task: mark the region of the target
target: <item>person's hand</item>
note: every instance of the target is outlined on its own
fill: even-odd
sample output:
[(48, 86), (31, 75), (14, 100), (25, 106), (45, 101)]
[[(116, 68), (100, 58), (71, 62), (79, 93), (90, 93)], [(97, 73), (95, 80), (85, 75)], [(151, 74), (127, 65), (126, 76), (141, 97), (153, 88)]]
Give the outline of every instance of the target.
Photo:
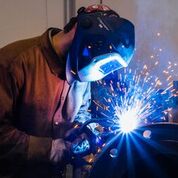
[(92, 153), (95, 153), (97, 148), (97, 141), (99, 141), (97, 137), (91, 128), (92, 127), (89, 127), (81, 125), (75, 125), (72, 130), (71, 128), (66, 134), (65, 140), (66, 140), (71, 142), (71, 153), (73, 157), (83, 157)]
[(71, 142), (66, 141), (63, 139), (59, 138), (59, 139), (52, 140), (52, 144), (50, 154), (50, 158), (49, 158), (51, 163), (54, 165), (62, 164), (64, 165), (70, 162), (71, 158), (70, 148), (71, 146)]
[(84, 135), (79, 133), (79, 129), (78, 125), (73, 123), (69, 123), (68, 125), (67, 123), (64, 130), (67, 130), (65, 135), (64, 138), (54, 138), (52, 141), (51, 149), (50, 151), (49, 158), (52, 165), (57, 165), (62, 164), (64, 165), (70, 163), (72, 159), (73, 154), (72, 153), (72, 145), (78, 143), (76, 142), (81, 142), (82, 139), (84, 139)]
[(79, 134), (77, 133), (78, 129), (77, 127), (76, 129), (76, 124), (72, 123), (64, 123), (63, 126), (62, 132), (62, 135), (60, 130), (59, 133), (60, 134), (55, 135), (55, 136), (52, 141), (50, 154), (49, 155), (50, 163), (51, 161), (52, 165), (66, 164), (70, 162), (72, 158), (71, 149), (72, 142), (77, 138)]
[(71, 164), (75, 167), (79, 167), (84, 166), (90, 164), (88, 161), (88, 157), (90, 154), (92, 149), (90, 144), (91, 144), (89, 140), (89, 135), (86, 135), (88, 134), (82, 131), (84, 130), (80, 130), (80, 128), (79, 126), (75, 126), (75, 127), (67, 132), (65, 139), (69, 141), (70, 141), (71, 145), (70, 146), (70, 153), (72, 157), (71, 162)]
[[(77, 151), (77, 155), (76, 152), (77, 148), (75, 148), (76, 144), (78, 147), (78, 143), (82, 143), (84, 136), (79, 136), (81, 137), (76, 138), (73, 142), (67, 141), (63, 139), (56, 139), (52, 141), (52, 145), (50, 155), (50, 161), (52, 166), (53, 172), (57, 173), (56, 174), (65, 167), (65, 165), (70, 163), (71, 164), (78, 167), (83, 166), (89, 163), (82, 157), (86, 155), (86, 154), (82, 156), (82, 153), (84, 152)], [(81, 149), (79, 148), (79, 150), (83, 150)], [(75, 150), (75, 151), (73, 150), (74, 148)]]
[(97, 150), (97, 145), (98, 145), (97, 141), (98, 141), (97, 137), (92, 131), (90, 127), (83, 127), (77, 123), (78, 124), (75, 123), (66, 133), (64, 138), (62, 139), (56, 139), (52, 141), (52, 145), (50, 155), (50, 161), (51, 161), (53, 165), (65, 164), (69, 163), (74, 164), (78, 164), (82, 165), (86, 164), (86, 162), (83, 158), (92, 153), (93, 154), (95, 154)]

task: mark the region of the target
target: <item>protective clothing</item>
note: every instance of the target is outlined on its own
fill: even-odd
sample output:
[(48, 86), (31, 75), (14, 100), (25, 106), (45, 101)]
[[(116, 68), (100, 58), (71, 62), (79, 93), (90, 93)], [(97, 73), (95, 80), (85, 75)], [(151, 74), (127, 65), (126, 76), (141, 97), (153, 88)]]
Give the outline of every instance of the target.
[[(65, 78), (65, 61), (59, 56), (55, 52), (49, 40), (49, 30), (53, 36), (61, 30), (52, 28), (48, 30), (40, 36), (35, 38), (18, 41), (0, 49), (0, 177), (7, 178), (5, 177), (12, 178), (16, 177), (21, 178), (37, 178), (41, 177), (46, 178), (52, 177), (53, 171), (51, 160), (55, 155), (52, 148), (51, 158), (49, 160), (49, 155), (51, 148), (55, 145), (53, 141), (57, 139), (63, 139), (65, 132), (69, 129), (65, 126), (74, 120), (79, 121), (90, 118), (90, 113), (87, 111), (90, 104), (90, 83), (81, 82), (75, 81), (69, 86)], [(63, 141), (61, 140), (61, 147), (56, 150), (57, 152), (62, 151), (59, 155), (60, 164), (58, 166), (58, 170), (63, 169), (65, 159), (63, 154), (64, 148)]]

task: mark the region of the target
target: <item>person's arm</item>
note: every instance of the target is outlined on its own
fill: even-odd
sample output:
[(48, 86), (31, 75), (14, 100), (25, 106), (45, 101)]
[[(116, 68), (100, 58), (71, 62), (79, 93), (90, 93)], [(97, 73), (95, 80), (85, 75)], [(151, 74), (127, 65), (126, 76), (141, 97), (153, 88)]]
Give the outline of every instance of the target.
[(87, 84), (87, 85), (86, 89), (83, 95), (82, 105), (81, 106), (78, 113), (77, 114), (77, 115), (74, 120), (75, 121), (79, 121), (77, 122), (83, 123), (88, 120), (91, 119), (91, 114), (89, 110), (91, 102), (91, 85), (89, 81)]
[[(16, 68), (14, 73), (11, 72), (8, 68), (1, 65), (0, 68), (0, 160), (7, 160), (5, 161), (12, 160), (10, 161), (16, 160), (16, 162), (20, 161), (33, 160), (42, 160), (46, 161), (48, 160), (48, 156), (51, 146), (51, 142), (53, 141), (49, 138), (42, 138), (28, 135), (28, 134), (19, 130), (15, 127), (15, 119), (14, 115), (16, 108), (16, 102), (22, 88), (24, 78), (22, 77), (24, 76), (22, 70), (19, 70), (23, 66), (19, 66), (20, 68)], [(22, 64), (18, 63), (20, 64), (18, 65), (24, 65)], [(18, 75), (18, 79), (16, 78)]]

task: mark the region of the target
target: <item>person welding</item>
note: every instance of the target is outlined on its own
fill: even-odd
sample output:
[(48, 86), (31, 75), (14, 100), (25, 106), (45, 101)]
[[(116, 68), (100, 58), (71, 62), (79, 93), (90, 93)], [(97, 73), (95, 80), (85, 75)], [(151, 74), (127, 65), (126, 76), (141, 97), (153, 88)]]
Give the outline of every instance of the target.
[(91, 114), (88, 110), (91, 98), (90, 82), (101, 79), (112, 72), (128, 65), (133, 55), (134, 49), (134, 25), (129, 21), (121, 17), (114, 11), (105, 5), (93, 5), (86, 8), (79, 8), (77, 16), (72, 18), (68, 24), (62, 30), (55, 28), (50, 28), (40, 36), (29, 39), (21, 40), (10, 44), (0, 49), (0, 177), (7, 178), (39, 178), (58, 177), (62, 177), (63, 171), (67, 163), (71, 162), (71, 148), (73, 141), (66, 139), (66, 134), (69, 134), (72, 129), (75, 122), (82, 123), (91, 118)]

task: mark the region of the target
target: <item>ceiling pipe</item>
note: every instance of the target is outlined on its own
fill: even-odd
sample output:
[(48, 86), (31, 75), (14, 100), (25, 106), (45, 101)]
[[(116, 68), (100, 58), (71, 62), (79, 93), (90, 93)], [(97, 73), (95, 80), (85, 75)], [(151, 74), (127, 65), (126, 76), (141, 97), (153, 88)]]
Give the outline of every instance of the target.
[(70, 18), (76, 15), (75, 13), (76, 9), (76, 0), (63, 0), (64, 4), (64, 25), (68, 23), (70, 19)]

